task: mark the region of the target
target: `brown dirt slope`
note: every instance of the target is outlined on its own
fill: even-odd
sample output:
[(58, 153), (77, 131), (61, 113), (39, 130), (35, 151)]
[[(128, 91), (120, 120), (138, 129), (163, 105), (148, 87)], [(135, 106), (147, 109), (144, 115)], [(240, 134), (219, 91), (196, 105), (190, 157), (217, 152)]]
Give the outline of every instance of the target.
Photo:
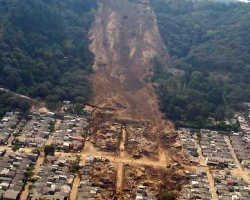
[[(127, 0), (99, 0), (100, 8), (97, 12), (96, 19), (89, 36), (91, 43), (90, 48), (95, 55), (95, 63), (93, 67), (95, 73), (90, 78), (93, 84), (93, 91), (94, 93), (92, 103), (102, 108), (111, 108), (115, 110), (118, 116), (122, 119), (131, 119), (141, 121), (150, 121), (154, 127), (167, 127), (166, 122), (162, 120), (162, 113), (158, 112), (157, 96), (151, 82), (145, 80), (152, 75), (152, 66), (149, 60), (155, 55), (163, 57), (165, 50), (158, 29), (155, 16), (153, 12), (148, 5), (139, 2), (132, 3)], [(168, 125), (171, 126), (170, 122)]]

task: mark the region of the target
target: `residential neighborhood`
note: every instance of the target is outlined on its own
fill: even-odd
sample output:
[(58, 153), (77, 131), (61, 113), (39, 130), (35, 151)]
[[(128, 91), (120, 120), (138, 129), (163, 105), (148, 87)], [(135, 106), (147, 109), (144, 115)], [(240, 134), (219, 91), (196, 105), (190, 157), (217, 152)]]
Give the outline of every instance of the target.
[(17, 125), (20, 121), (20, 117), (18, 116), (19, 112), (15, 112), (17, 111), (13, 112), (10, 112), (6, 113), (4, 117), (1, 119), (0, 128), (0, 144), (3, 145), (7, 145), (8, 143), (8, 139), (10, 138), (11, 134), (13, 134), (17, 132)]
[(75, 175), (73, 171), (74, 166), (77, 166), (80, 160), (75, 156), (68, 156), (60, 155), (58, 156), (47, 156), (43, 163), (39, 168), (39, 171), (36, 177), (36, 181), (29, 186), (29, 192), (28, 199), (49, 199), (53, 200), (54, 199), (58, 199), (62, 200), (70, 198), (71, 189), (74, 181)]
[(53, 134), (52, 139), (53, 137), (52, 143), (56, 148), (56, 150), (60, 151), (73, 152), (77, 152), (82, 150), (84, 146), (84, 144), (86, 137), (86, 128), (89, 124), (86, 118), (75, 117), (66, 115), (67, 116), (64, 116), (62, 120), (58, 120), (57, 122), (57, 126), (54, 133)]
[[(239, 120), (243, 131), (237, 133), (233, 132), (227, 133), (205, 129), (195, 130), (184, 128), (178, 130), (175, 143), (168, 147), (168, 143), (164, 144), (164, 148), (170, 148), (174, 151), (178, 151), (179, 158), (170, 162), (172, 156), (161, 161), (154, 158), (162, 150), (158, 152), (158, 148), (152, 138), (148, 136), (151, 130), (150, 126), (144, 126), (137, 124), (131, 124), (125, 125), (110, 115), (94, 112), (98, 116), (96, 121), (91, 121), (92, 111), (83, 115), (58, 114), (50, 112), (46, 113), (32, 112), (26, 119), (21, 116), (18, 111), (8, 112), (1, 121), (0, 128), (1, 141), (0, 156), (0, 194), (2, 199), (11, 200), (19, 199), (24, 200), (46, 199), (51, 200), (59, 199), (63, 200), (72, 199), (82, 200), (97, 199), (112, 199), (121, 197), (125, 200), (135, 199), (139, 200), (143, 199), (152, 200), (157, 199), (164, 188), (172, 189), (179, 188), (179, 183), (184, 184), (179, 195), (178, 199), (182, 200), (193, 199), (249, 199), (250, 176), (249, 171), (250, 162), (249, 155), (250, 139), (248, 129), (248, 122), (241, 116)], [(158, 137), (168, 140), (175, 140), (161, 132)], [(176, 181), (166, 187), (171, 178), (175, 177)]]
[(250, 190), (247, 183), (243, 180), (240, 176), (231, 174), (229, 170), (223, 170), (219, 171), (213, 171), (212, 173), (215, 185), (216, 192), (218, 195), (219, 199), (225, 200), (228, 199), (250, 199), (250, 195), (249, 192)]
[(209, 200), (213, 199), (210, 190), (210, 185), (209, 181), (207, 177), (207, 173), (205, 169), (201, 167), (198, 167), (194, 173), (190, 175), (190, 184), (183, 187), (181, 191), (180, 198), (178, 199), (182, 200), (197, 199)]
[(2, 152), (2, 156), (0, 158), (0, 186), (1, 190), (0, 191), (1, 199), (12, 200), (14, 200), (19, 199), (29, 177), (36, 163), (37, 157), (38, 159), (38, 154), (34, 154), (32, 153), (28, 154), (24, 153), (14, 152), (4, 151), (6, 152)]
[(40, 148), (44, 146), (47, 138), (48, 138), (51, 131), (51, 127), (54, 125), (55, 119), (47, 115), (39, 113), (33, 113), (28, 117), (31, 118), (20, 123), (20, 127), (21, 127), (20, 131), (14, 142), (19, 144), (20, 146), (25, 147), (25, 146), (30, 147), (40, 147)]
[[(233, 132), (223, 133), (206, 129), (197, 130), (187, 129), (183, 129), (179, 130), (179, 139), (183, 148), (183, 152), (187, 157), (187, 163), (198, 165), (199, 166), (196, 171), (191, 173), (190, 178), (190, 184), (183, 187), (179, 200), (190, 199), (217, 199), (219, 200), (250, 199), (249, 192), (250, 179), (249, 156), (250, 151), (249, 146), (249, 127), (248, 123), (243, 116), (238, 117), (241, 129), (241, 131), (237, 133)], [(200, 182), (201, 178), (197, 179), (197, 177), (202, 177), (202, 182)]]

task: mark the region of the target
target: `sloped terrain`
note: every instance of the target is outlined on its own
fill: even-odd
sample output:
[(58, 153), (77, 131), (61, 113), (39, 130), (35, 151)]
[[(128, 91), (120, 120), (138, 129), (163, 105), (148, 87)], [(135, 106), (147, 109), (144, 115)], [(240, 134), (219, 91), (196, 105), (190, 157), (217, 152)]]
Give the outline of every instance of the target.
[(150, 9), (148, 4), (137, 1), (132, 2), (125, 0), (106, 0), (100, 2), (100, 7), (94, 24), (89, 34), (91, 42), (90, 49), (95, 55), (94, 74), (89, 78), (92, 82), (94, 95), (92, 100), (93, 104), (102, 108), (106, 108), (114, 110), (120, 120), (130, 120), (142, 122), (150, 122), (156, 127), (161, 128), (167, 124), (162, 118), (162, 114), (158, 110), (157, 96), (152, 84), (148, 79), (152, 73), (152, 66), (150, 62), (151, 58), (156, 55), (164, 57), (165, 48), (161, 40), (153, 11)]

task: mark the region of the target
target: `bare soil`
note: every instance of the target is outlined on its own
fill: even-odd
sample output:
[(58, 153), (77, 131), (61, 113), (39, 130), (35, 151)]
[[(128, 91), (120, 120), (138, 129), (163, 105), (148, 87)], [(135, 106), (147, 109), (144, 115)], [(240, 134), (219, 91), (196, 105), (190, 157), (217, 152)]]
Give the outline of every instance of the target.
[(169, 189), (170, 190), (177, 196), (181, 185), (187, 183), (189, 179), (190, 178), (185, 175), (184, 175), (182, 171), (177, 171), (175, 170), (158, 167), (146, 166), (139, 166), (132, 164), (126, 164), (124, 167), (124, 171), (125, 177), (127, 177), (124, 181), (123, 199), (126, 200), (135, 199), (135, 197), (136, 191), (139, 185), (143, 185), (146, 186), (146, 190), (148, 194), (153, 194), (154, 196), (158, 196), (161, 190), (165, 188)]
[(73, 199), (71, 200), (76, 199), (77, 199), (78, 187), (80, 183), (80, 179), (78, 175), (74, 178), (74, 180), (70, 195), (70, 199)]
[(90, 48), (95, 55), (94, 72), (90, 77), (93, 85), (93, 97), (91, 101), (94, 105), (103, 108), (108, 108), (114, 110), (118, 118), (122, 120), (128, 120), (148, 122), (154, 126), (155, 132), (174, 128), (170, 122), (163, 120), (163, 115), (158, 109), (157, 96), (151, 82), (146, 79), (152, 75), (152, 66), (149, 60), (156, 55), (167, 58), (166, 52), (160, 36), (153, 11), (146, 5), (138, 2), (132, 3), (126, 0), (100, 0), (100, 8), (97, 12), (95, 22), (89, 34), (91, 43)]
[[(95, 60), (93, 68), (94, 73), (89, 78), (92, 83), (93, 89), (93, 96), (89, 103), (97, 109), (92, 115), (90, 127), (92, 133), (91, 140), (95, 148), (88, 143), (81, 155), (89, 153), (103, 157), (104, 153), (98, 142), (98, 138), (105, 142), (107, 133), (110, 135), (111, 131), (102, 130), (101, 124), (108, 124), (117, 123), (121, 125), (121, 129), (119, 139), (119, 143), (111, 146), (117, 146), (114, 152), (115, 154), (105, 152), (105, 157), (116, 164), (117, 169), (116, 180), (116, 192), (119, 196), (119, 199), (126, 199), (124, 190), (127, 187), (126, 182), (130, 177), (126, 172), (126, 165), (130, 164), (137, 167), (144, 166), (149, 167), (150, 174), (157, 174), (156, 184), (157, 188), (161, 188), (165, 185), (171, 185), (170, 190), (179, 190), (182, 184), (187, 182), (187, 177), (184, 176), (182, 170), (174, 170), (165, 174), (167, 163), (177, 162), (175, 158), (183, 159), (177, 154), (177, 150), (171, 150), (171, 145), (176, 142), (177, 136), (172, 123), (165, 119), (163, 114), (159, 110), (157, 95), (154, 87), (150, 80), (153, 74), (153, 67), (150, 61), (156, 55), (166, 61), (169, 57), (167, 54), (159, 33), (154, 13), (147, 3), (139, 3), (142, 1), (120, 0), (99, 0), (99, 10), (97, 11), (95, 21), (89, 33), (89, 38), (91, 42), (90, 47), (91, 51), (95, 54)], [(153, 169), (160, 167), (162, 173), (158, 175), (159, 169)], [(133, 159), (138, 152), (141, 154), (137, 158)], [(133, 191), (137, 186), (133, 185)], [(151, 191), (157, 194), (159, 191)], [(101, 138), (99, 133), (103, 133)], [(135, 195), (134, 190), (131, 195)], [(150, 175), (148, 180), (152, 179)]]

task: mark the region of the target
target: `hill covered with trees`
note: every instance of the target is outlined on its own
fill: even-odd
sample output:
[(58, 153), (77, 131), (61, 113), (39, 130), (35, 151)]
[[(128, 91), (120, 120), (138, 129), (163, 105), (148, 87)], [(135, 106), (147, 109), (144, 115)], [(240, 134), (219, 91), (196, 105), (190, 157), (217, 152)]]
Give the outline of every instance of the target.
[[(156, 15), (161, 35), (171, 57), (169, 63), (162, 63), (157, 57), (153, 60), (155, 67), (155, 74), (153, 81), (159, 84), (158, 91), (162, 111), (166, 113), (167, 117), (175, 121), (178, 125), (196, 127), (206, 127), (210, 128), (214, 126), (219, 129), (230, 130), (236, 128), (233, 126), (227, 126), (223, 123), (216, 124), (211, 121), (222, 121), (227, 117), (232, 117), (235, 110), (243, 110), (242, 103), (250, 100), (250, 39), (249, 35), (250, 29), (250, 4), (240, 3), (232, 3), (228, 4), (205, 1), (201, 2), (194, 2), (183, 0), (151, 0), (151, 5), (154, 10)], [(173, 75), (166, 67), (176, 68), (184, 72)]]
[(24, 98), (19, 97), (15, 96), (9, 92), (3, 91), (0, 90), (0, 118), (2, 118), (6, 113), (11, 111), (17, 109), (20, 111), (23, 116), (27, 116), (27, 114), (29, 110), (31, 107), (31, 101)]
[(89, 42), (87, 36), (90, 25), (94, 18), (94, 13), (98, 3), (94, 0), (11, 0), (0, 0), (0, 55), (0, 85), (16, 92), (45, 100), (51, 108), (55, 108), (63, 100), (68, 100), (82, 103), (87, 101), (91, 92), (90, 84), (86, 77), (87, 74), (91, 72), (91, 67), (93, 62), (94, 56), (88, 49)]

